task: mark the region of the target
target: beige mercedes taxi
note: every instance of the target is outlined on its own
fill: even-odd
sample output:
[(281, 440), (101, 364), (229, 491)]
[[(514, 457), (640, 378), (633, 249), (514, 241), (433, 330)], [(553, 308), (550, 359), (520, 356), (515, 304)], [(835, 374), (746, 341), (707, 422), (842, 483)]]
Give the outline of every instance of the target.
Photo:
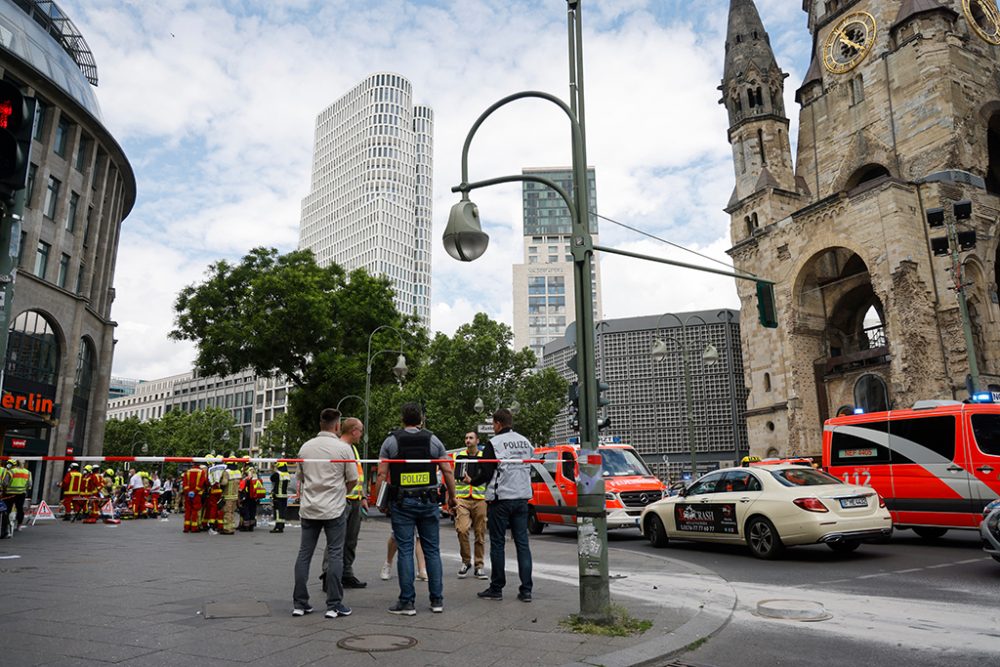
[(640, 517), (640, 528), (653, 546), (664, 547), (672, 540), (706, 541), (726, 543), (745, 542), (754, 556), (765, 559), (775, 558), (788, 546), (823, 543), (839, 553), (856, 550), (861, 542), (888, 538), (892, 531), (892, 520), (883, 500), (872, 488), (847, 484), (821, 471), (799, 465), (780, 464), (724, 469), (712, 472), (700, 478), (677, 496), (665, 498), (646, 507)]

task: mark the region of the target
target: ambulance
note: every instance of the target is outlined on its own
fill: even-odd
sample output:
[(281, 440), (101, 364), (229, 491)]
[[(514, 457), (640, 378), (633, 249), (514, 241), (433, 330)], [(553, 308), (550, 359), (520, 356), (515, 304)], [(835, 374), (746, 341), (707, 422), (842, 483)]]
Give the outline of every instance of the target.
[[(651, 473), (638, 453), (630, 446), (613, 438), (599, 445), (598, 451), (601, 457), (608, 529), (636, 528), (642, 511), (647, 505), (659, 500), (667, 495), (667, 487)], [(580, 455), (580, 444), (568, 443), (535, 448), (535, 458), (543, 461), (532, 464), (531, 477), (533, 496), (530, 502), (529, 532), (539, 535), (547, 524), (556, 525), (576, 526), (578, 460)]]
[(825, 421), (823, 439), (823, 467), (830, 474), (852, 484), (870, 486), (878, 492), (891, 512), (896, 529), (912, 529), (920, 536), (929, 539), (940, 537), (949, 529), (978, 529), (986, 506), (1000, 495), (1000, 405), (989, 403), (963, 403), (956, 401), (919, 401), (910, 409), (843, 416)]

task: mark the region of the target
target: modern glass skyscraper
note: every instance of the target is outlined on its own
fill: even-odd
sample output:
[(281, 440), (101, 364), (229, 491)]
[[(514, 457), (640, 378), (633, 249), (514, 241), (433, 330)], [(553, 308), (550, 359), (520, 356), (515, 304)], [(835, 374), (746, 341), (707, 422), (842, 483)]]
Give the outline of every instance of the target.
[[(572, 220), (569, 211), (561, 197), (549, 187), (539, 183), (525, 182), (522, 189), (523, 201), (523, 225), (524, 263), (513, 266), (513, 323), (515, 348), (530, 347), (541, 360), (546, 344), (563, 336), (568, 323), (575, 321), (573, 261), (571, 253)], [(572, 196), (573, 190), (573, 176), (571, 168), (552, 169), (524, 169), (522, 173), (544, 177), (555, 182)], [(590, 211), (590, 230), (596, 242), (598, 227), (597, 223), (596, 180), (594, 168), (587, 168), (588, 207)], [(595, 255), (592, 267), (594, 317), (599, 320), (602, 312), (599, 264)]]
[(403, 314), (416, 314), (426, 326), (430, 325), (431, 276), (431, 249), (433, 113), (430, 107), (413, 104), (411, 82), (396, 74), (380, 73), (371, 75), (317, 116), (310, 194), (303, 199), (299, 247), (312, 250), (321, 266), (335, 262), (348, 270), (364, 268), (374, 275), (387, 275), (396, 291), (396, 305)]

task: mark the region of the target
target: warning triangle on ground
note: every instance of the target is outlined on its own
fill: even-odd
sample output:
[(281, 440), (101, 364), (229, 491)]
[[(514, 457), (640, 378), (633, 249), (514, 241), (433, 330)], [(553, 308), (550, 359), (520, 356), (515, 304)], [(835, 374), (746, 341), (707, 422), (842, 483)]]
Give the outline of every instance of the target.
[(43, 499), (39, 504), (35, 511), (34, 517), (32, 521), (32, 526), (38, 520), (50, 520), (55, 518), (51, 508), (47, 504)]
[(101, 511), (102, 514), (106, 514), (113, 517), (114, 515), (114, 509), (113, 504), (110, 499), (102, 506)]

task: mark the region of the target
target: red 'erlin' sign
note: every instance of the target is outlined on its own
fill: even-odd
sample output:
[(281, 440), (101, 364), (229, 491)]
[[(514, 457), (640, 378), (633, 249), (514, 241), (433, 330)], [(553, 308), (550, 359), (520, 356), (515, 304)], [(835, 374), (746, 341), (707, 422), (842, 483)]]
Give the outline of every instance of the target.
[(11, 438), (11, 444), (12, 448), (17, 449), (22, 449), (26, 447), (27, 441), (26, 439), (16, 438)]

